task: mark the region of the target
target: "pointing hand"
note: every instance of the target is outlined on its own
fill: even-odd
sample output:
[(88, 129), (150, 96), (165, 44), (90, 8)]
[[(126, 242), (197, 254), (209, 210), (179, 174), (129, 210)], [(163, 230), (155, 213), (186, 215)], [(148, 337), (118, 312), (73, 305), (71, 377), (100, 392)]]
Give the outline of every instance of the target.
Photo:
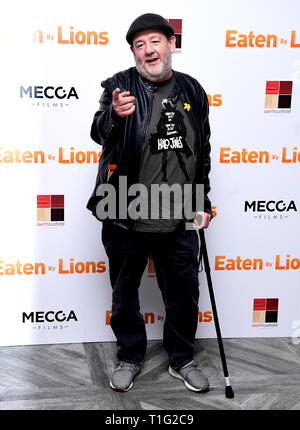
[(134, 96), (130, 96), (130, 92), (129, 91), (123, 92), (118, 88), (117, 88), (112, 92), (113, 98), (113, 107), (115, 114), (122, 118), (123, 118), (130, 115), (134, 112), (135, 108), (134, 102), (135, 98)]

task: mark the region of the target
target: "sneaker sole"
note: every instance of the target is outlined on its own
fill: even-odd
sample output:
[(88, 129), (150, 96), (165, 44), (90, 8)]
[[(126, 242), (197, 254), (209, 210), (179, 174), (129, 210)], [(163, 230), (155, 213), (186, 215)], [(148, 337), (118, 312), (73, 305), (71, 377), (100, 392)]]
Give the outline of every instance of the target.
[(125, 389), (121, 386), (114, 386), (110, 380), (110, 386), (113, 390), (121, 392), (125, 392), (129, 391), (132, 387), (133, 386), (133, 382), (131, 383), (129, 387)]
[(190, 390), (197, 392), (205, 392), (209, 390), (209, 385), (203, 387), (199, 389), (196, 388), (192, 386), (187, 382), (184, 379), (182, 375), (181, 375), (177, 372), (171, 367), (169, 365), (169, 369), (168, 370), (170, 375), (174, 377), (183, 381), (186, 387)]

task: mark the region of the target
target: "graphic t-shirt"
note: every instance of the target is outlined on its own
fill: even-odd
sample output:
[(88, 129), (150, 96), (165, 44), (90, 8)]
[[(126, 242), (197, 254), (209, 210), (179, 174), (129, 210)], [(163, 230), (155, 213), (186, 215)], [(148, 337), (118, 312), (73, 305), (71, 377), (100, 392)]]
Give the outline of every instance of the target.
[[(148, 191), (148, 204), (143, 207), (148, 209), (147, 214), (148, 219), (137, 219), (136, 224), (137, 231), (165, 232), (176, 230), (183, 219), (182, 200), (178, 201), (179, 195), (168, 191), (180, 188), (183, 196), (183, 185), (193, 183), (195, 177), (196, 163), (196, 158), (194, 140), (194, 133), (188, 116), (188, 112), (185, 108), (186, 104), (180, 99), (175, 104), (168, 98), (174, 85), (175, 79), (173, 75), (168, 81), (158, 84), (158, 88), (154, 95), (150, 121), (148, 127), (144, 144), (142, 157), (139, 183), (145, 185)], [(158, 188), (166, 192), (159, 193)]]

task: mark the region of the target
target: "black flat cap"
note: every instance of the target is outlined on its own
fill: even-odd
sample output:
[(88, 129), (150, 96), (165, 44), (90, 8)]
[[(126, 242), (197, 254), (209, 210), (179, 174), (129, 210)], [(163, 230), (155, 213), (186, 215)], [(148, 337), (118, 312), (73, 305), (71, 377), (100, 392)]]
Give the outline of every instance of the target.
[(140, 16), (133, 21), (127, 33), (126, 38), (127, 42), (132, 46), (133, 39), (135, 34), (141, 31), (152, 29), (156, 29), (160, 30), (164, 32), (168, 38), (174, 35), (174, 29), (166, 19), (159, 15), (151, 13), (147, 13)]

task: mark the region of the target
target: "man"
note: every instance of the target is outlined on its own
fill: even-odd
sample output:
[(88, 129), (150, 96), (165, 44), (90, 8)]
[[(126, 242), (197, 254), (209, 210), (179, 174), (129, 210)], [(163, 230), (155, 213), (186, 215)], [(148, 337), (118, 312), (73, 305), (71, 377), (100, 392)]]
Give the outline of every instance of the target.
[[(138, 289), (149, 255), (153, 258), (158, 282), (166, 310), (163, 338), (169, 361), (169, 373), (184, 382), (186, 387), (194, 391), (207, 391), (209, 386), (208, 379), (199, 369), (193, 359), (194, 343), (198, 320), (198, 263), (199, 243), (195, 229), (187, 228), (187, 217), (181, 217), (174, 197), (166, 206), (170, 211), (170, 216), (163, 216), (162, 211), (166, 202), (159, 199), (148, 199), (152, 185), (167, 186), (177, 185), (183, 187), (189, 184), (195, 192), (195, 184), (204, 184), (204, 208), (199, 212), (202, 222), (196, 216), (194, 221), (196, 228), (207, 228), (212, 215), (208, 194), (210, 187), (208, 176), (210, 169), (210, 134), (207, 96), (198, 82), (189, 76), (172, 70), (171, 58), (176, 48), (176, 40), (172, 26), (161, 16), (154, 14), (145, 14), (135, 19), (125, 36), (134, 56), (136, 66), (119, 73), (101, 83), (104, 89), (100, 101), (100, 110), (95, 114), (91, 130), (92, 139), (102, 145), (103, 151), (99, 163), (99, 170), (94, 191), (87, 205), (96, 217), (102, 221), (102, 241), (109, 259), (109, 273), (113, 290), (111, 326), (117, 338), (119, 363), (112, 375), (109, 385), (115, 390), (126, 391), (131, 388), (143, 362), (147, 344), (145, 324), (139, 309)], [(149, 190), (149, 195), (139, 200), (139, 206), (147, 209), (140, 212), (143, 216), (136, 216), (137, 205), (129, 191), (126, 197), (126, 214), (120, 204), (113, 213), (118, 215), (104, 220), (102, 204), (105, 198), (101, 185), (111, 185), (124, 200), (124, 183), (126, 183), (125, 195), (131, 185), (139, 184), (141, 190)], [(108, 206), (112, 199), (107, 199)]]

